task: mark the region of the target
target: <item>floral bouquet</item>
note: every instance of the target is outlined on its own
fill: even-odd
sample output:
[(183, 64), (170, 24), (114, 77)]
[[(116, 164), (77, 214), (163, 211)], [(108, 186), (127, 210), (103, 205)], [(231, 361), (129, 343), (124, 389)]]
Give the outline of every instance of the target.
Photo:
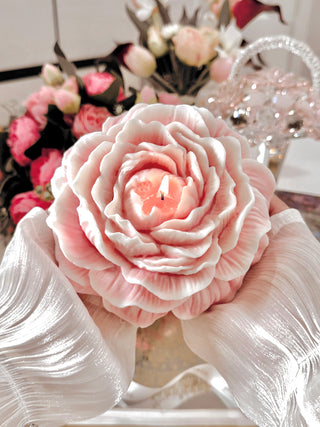
[(136, 94), (126, 97), (124, 93), (124, 83), (120, 74), (111, 74), (105, 69), (88, 73), (80, 78), (73, 64), (68, 61), (58, 45), (54, 48), (61, 66), (69, 77), (65, 78), (59, 67), (47, 63), (43, 68), (41, 74), (45, 83), (39, 90), (29, 96), (24, 105), (25, 109), (19, 117), (11, 116), (7, 130), (3, 129), (0, 135), (0, 145), (1, 227), (0, 231), (5, 234), (11, 234), (15, 225), (29, 211), (36, 206), (46, 209), (50, 206), (53, 200), (50, 182), (54, 172), (61, 163), (63, 153), (74, 144), (77, 139), (87, 133), (100, 130), (103, 122), (110, 116), (116, 115), (129, 108), (135, 103)]
[(119, 45), (109, 56), (109, 60), (114, 59), (118, 64), (123, 65), (136, 75), (147, 79), (156, 90), (183, 95), (194, 96), (211, 79), (220, 82), (226, 79), (240, 48), (244, 41), (240, 30), (261, 12), (277, 11), (282, 21), (281, 9), (277, 6), (266, 5), (256, 0), (240, 0), (208, 1), (206, 7), (198, 7), (190, 17), (184, 7), (182, 18), (176, 23), (171, 17), (168, 3), (163, 0), (138, 0), (134, 2), (137, 12), (127, 8), (127, 13), (139, 31), (139, 46), (132, 43)]

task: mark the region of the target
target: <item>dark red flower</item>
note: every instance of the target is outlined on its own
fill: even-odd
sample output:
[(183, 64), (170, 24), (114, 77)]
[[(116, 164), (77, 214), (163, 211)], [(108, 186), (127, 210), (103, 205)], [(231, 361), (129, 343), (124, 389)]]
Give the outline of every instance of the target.
[(262, 3), (257, 0), (241, 0), (234, 4), (232, 9), (232, 13), (236, 20), (236, 25), (241, 29), (243, 28), (252, 20), (258, 15), (263, 12), (275, 12), (279, 14), (280, 21), (284, 23), (284, 21), (281, 12), (280, 6), (276, 5), (267, 5)]

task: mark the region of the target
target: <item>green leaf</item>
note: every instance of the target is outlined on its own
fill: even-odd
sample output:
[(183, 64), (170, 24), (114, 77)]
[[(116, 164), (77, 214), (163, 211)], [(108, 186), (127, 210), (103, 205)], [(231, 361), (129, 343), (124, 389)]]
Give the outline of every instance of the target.
[(48, 108), (47, 119), (47, 123), (44, 129), (42, 130), (40, 138), (31, 147), (26, 150), (24, 154), (32, 160), (36, 159), (36, 158), (41, 156), (42, 150), (44, 148), (53, 148), (64, 151), (75, 143), (76, 139), (72, 133), (70, 128), (64, 121), (64, 114), (54, 105), (49, 105)]
[(0, 170), (5, 171), (5, 166), (9, 157), (11, 157), (10, 149), (9, 148), (7, 144), (7, 140), (9, 135), (8, 132), (0, 132)]
[(145, 22), (141, 21), (137, 18), (135, 13), (129, 8), (126, 5), (126, 11), (129, 17), (134, 24), (137, 28), (140, 34), (141, 44), (146, 45), (147, 43), (147, 32), (150, 25), (147, 21)]
[(159, 13), (164, 24), (170, 24), (171, 22), (170, 16), (169, 16), (167, 8), (163, 6), (163, 5), (160, 0), (155, 0), (157, 6), (159, 11)]
[(229, 25), (231, 18), (230, 8), (229, 5), (229, 0), (225, 0), (220, 11), (218, 25), (219, 28), (223, 26), (226, 27)]
[(200, 9), (200, 7), (196, 9), (194, 13), (191, 17), (189, 21), (189, 25), (196, 26), (197, 26), (198, 16)]
[(116, 103), (119, 93), (120, 89), (122, 85), (121, 79), (117, 76), (115, 76), (115, 80), (111, 83), (107, 90), (97, 95), (91, 95), (87, 97), (88, 101), (94, 105), (100, 106), (104, 106), (109, 107)]
[(77, 80), (78, 84), (80, 88), (84, 85), (83, 84), (82, 80), (78, 77), (77, 72), (77, 70), (74, 64), (67, 59), (58, 42), (56, 42), (54, 46), (54, 51), (57, 57), (60, 66), (63, 71), (69, 76), (75, 76)]

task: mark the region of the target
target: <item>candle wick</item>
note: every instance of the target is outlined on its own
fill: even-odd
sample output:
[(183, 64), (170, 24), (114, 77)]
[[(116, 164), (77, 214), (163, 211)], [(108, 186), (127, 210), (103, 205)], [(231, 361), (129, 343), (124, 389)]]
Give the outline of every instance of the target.
[(160, 190), (161, 200), (164, 200), (164, 193), (165, 192), (161, 191)]

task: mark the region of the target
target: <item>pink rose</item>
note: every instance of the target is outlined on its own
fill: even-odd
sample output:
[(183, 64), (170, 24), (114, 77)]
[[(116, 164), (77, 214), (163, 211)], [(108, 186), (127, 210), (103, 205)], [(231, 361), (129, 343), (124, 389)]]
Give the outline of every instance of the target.
[(78, 138), (88, 133), (97, 131), (101, 131), (102, 125), (106, 119), (112, 115), (106, 108), (102, 107), (97, 107), (93, 105), (89, 104), (84, 104), (80, 109), (79, 113), (75, 117), (72, 128), (72, 133)]
[(42, 199), (33, 191), (18, 194), (12, 199), (11, 204), (9, 209), (10, 215), (14, 224), (17, 224), (29, 211), (35, 207), (39, 207), (45, 210), (47, 210), (53, 201), (46, 201)]
[(42, 86), (40, 90), (30, 95), (25, 102), (26, 109), (29, 115), (34, 118), (39, 125), (43, 130), (47, 123), (47, 119), (45, 116), (48, 111), (48, 104), (54, 104), (54, 99), (55, 89), (50, 86)]
[(180, 28), (177, 34), (172, 38), (175, 48), (175, 53), (179, 60), (190, 66), (200, 67), (208, 63), (216, 54), (216, 48), (219, 43), (219, 33), (217, 30), (207, 27), (196, 28), (189, 26), (185, 26)]
[[(84, 82), (87, 93), (92, 96), (97, 95), (102, 93), (108, 89), (115, 79), (112, 75), (106, 72), (92, 72), (82, 77), (83, 82)], [(121, 101), (125, 98), (122, 87), (120, 88), (119, 93), (117, 100)]]
[(268, 242), (267, 232), (270, 228), (269, 204), (274, 188), (274, 177), (266, 167), (249, 158), (249, 147), (247, 141), (229, 128), (222, 120), (214, 118), (208, 110), (184, 105), (138, 104), (120, 116), (108, 118), (101, 132), (85, 135), (65, 155), (61, 167), (56, 172), (51, 182), (55, 199), (49, 211), (48, 223), (54, 233), (56, 241), (56, 257), (60, 267), (79, 293), (101, 294), (105, 308), (132, 323), (141, 326), (147, 326), (171, 310), (180, 319), (194, 318), (214, 304), (232, 300), (250, 266), (259, 260)]
[(7, 143), (10, 148), (11, 153), (16, 162), (22, 166), (30, 164), (31, 160), (23, 154), (24, 152), (36, 142), (40, 137), (40, 131), (39, 126), (36, 121), (32, 118), (27, 116), (23, 116), (16, 119), (11, 123), (9, 131), (9, 137)]
[(35, 160), (31, 163), (30, 172), (30, 178), (34, 188), (41, 186), (44, 190), (48, 183), (49, 184), (54, 173), (57, 168), (61, 165), (62, 155), (60, 151), (56, 149), (42, 149), (42, 155)]

